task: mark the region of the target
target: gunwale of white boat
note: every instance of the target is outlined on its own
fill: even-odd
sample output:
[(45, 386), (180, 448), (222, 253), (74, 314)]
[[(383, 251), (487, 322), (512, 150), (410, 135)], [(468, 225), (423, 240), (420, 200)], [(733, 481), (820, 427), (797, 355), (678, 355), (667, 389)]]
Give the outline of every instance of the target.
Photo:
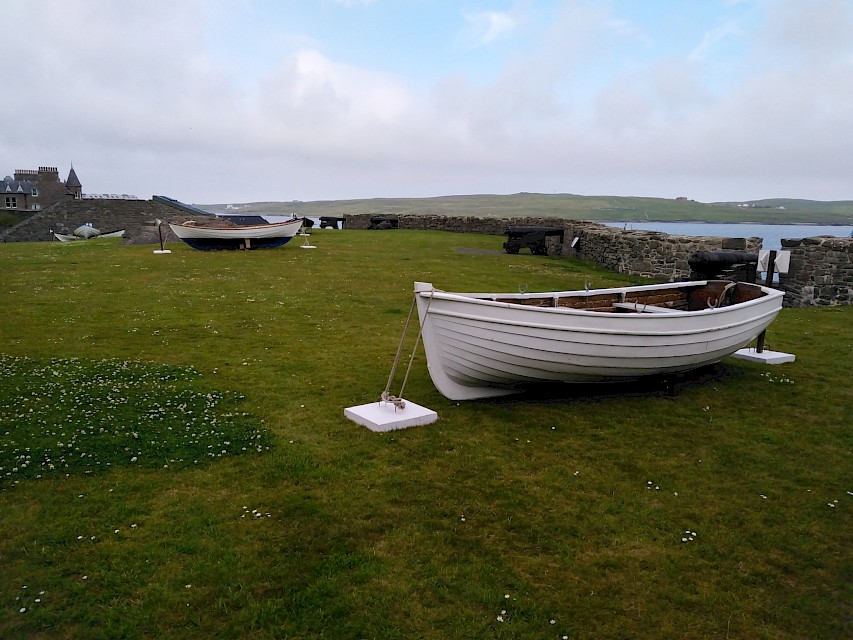
[[(648, 375), (689, 370), (716, 362), (749, 343), (774, 320), (781, 307), (782, 292), (758, 285), (720, 281), (697, 281), (691, 282), (590, 290), (516, 294), (454, 293), (435, 290), (430, 283), (416, 283), (415, 290), (429, 372), (438, 390), (451, 400), (471, 399), (516, 393), (522, 383), (539, 380), (574, 382), (631, 379)], [(734, 300), (725, 306), (694, 308), (700, 304), (725, 290)], [(666, 301), (667, 307), (623, 302), (632, 298), (639, 302), (645, 296)], [(595, 310), (560, 305), (597, 305)], [(675, 305), (692, 305), (695, 310), (671, 308)]]

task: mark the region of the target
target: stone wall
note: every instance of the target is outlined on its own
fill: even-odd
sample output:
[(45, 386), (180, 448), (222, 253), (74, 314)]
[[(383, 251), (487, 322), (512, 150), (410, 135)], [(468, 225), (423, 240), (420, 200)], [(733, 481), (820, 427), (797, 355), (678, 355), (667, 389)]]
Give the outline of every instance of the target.
[[(514, 218), (500, 218), (469, 216), (455, 216), (406, 214), (397, 216), (400, 229), (431, 230), (490, 235), (502, 235), (508, 226), (521, 225), (563, 227), (576, 221), (572, 221), (561, 219), (534, 217)], [(368, 229), (373, 214), (345, 215), (345, 229)], [(584, 224), (597, 224), (595, 223), (580, 223)]]
[(779, 288), (785, 292), (785, 306), (828, 306), (853, 304), (853, 238), (816, 237), (801, 239), (782, 239), (782, 249), (791, 251), (790, 264), (788, 274), (779, 274)]
[(596, 264), (613, 272), (671, 281), (689, 278), (691, 271), (688, 261), (691, 254), (697, 251), (709, 251), (732, 250), (756, 252), (761, 248), (761, 238), (727, 238), (712, 236), (682, 236), (650, 231), (625, 230), (598, 224), (582, 223), (573, 227), (574, 236), (578, 238), (573, 254), (580, 259)]
[[(761, 247), (761, 237), (735, 239), (710, 236), (702, 237), (680, 236), (648, 231), (628, 231), (594, 222), (554, 218), (515, 218), (451, 217), (436, 215), (402, 215), (398, 217), (400, 229), (434, 230), (492, 235), (503, 235), (509, 225), (560, 227), (564, 229), (564, 244), (560, 247), (549, 243), (549, 255), (567, 255), (592, 263), (614, 272), (672, 281), (689, 277), (691, 271), (687, 260), (694, 251), (714, 251), (727, 249), (757, 252)], [(368, 229), (371, 214), (347, 215), (345, 225), (346, 229)]]
[(51, 231), (62, 233), (70, 233), (82, 224), (90, 223), (104, 233), (125, 228), (125, 237), (130, 239), (140, 235), (144, 229), (152, 226), (156, 217), (164, 220), (176, 219), (176, 210), (164, 204), (150, 200), (87, 199), (83, 200), (72, 200), (68, 199), (58, 203), (26, 219), (20, 223), (8, 229), (2, 237), (2, 241), (7, 242), (49, 241), (53, 239)]

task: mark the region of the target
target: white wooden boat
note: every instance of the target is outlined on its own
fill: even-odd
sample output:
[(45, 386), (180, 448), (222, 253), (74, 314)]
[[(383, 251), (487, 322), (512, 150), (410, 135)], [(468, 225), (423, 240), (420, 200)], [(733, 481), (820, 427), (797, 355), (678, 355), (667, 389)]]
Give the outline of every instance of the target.
[(176, 236), (192, 247), (201, 250), (274, 248), (284, 245), (294, 237), (302, 225), (302, 218), (295, 219), (276, 223), (257, 225), (202, 226), (191, 222), (180, 224), (169, 223), (170, 227)]
[(96, 228), (90, 224), (85, 224), (78, 227), (73, 231), (73, 235), (81, 239), (89, 239), (100, 236), (100, 230)]
[(499, 396), (517, 392), (534, 382), (590, 382), (628, 380), (650, 375), (682, 372), (717, 362), (753, 341), (776, 317), (781, 309), (783, 293), (763, 286), (725, 281), (697, 281), (678, 283), (606, 289), (523, 294), (451, 293), (434, 289), (431, 283), (415, 282), (415, 292), (429, 372), (438, 391), (453, 401)]
[(102, 233), (91, 225), (88, 224), (79, 226), (72, 234), (65, 234), (54, 232), (54, 237), (61, 242), (65, 242), (81, 240), (123, 237), (125, 230), (123, 229), (106, 233)]

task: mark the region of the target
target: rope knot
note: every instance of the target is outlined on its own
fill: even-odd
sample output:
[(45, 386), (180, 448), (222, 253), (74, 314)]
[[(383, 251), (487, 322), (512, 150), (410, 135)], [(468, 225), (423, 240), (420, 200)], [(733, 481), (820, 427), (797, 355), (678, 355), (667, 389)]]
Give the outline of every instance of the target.
[(406, 405), (405, 401), (401, 398), (390, 394), (386, 391), (383, 391), (381, 395), (381, 401), (391, 403), (398, 409), (403, 410)]

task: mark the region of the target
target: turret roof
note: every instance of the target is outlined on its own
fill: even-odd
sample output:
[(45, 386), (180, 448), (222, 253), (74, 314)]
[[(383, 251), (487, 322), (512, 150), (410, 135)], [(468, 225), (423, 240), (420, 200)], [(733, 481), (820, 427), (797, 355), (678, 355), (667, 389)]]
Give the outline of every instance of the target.
[(72, 164), (68, 177), (66, 181), (66, 187), (83, 187), (77, 176)]

